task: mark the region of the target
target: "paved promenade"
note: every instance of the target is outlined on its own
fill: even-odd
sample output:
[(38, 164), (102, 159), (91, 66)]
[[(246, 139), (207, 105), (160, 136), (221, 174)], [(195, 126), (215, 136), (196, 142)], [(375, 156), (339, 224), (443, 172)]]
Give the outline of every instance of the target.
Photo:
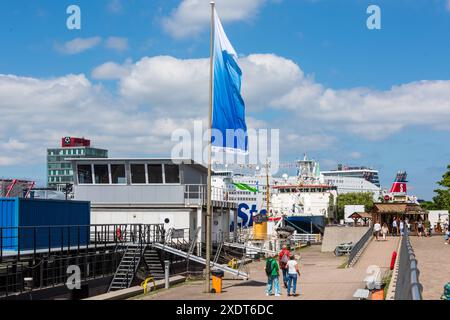
[(443, 288), (446, 283), (450, 281), (450, 269), (449, 265), (450, 257), (450, 245), (445, 245), (443, 236), (435, 236), (428, 238), (412, 236), (410, 239), (417, 259), (420, 272), (419, 280), (423, 287), (423, 299), (428, 300), (439, 300), (443, 292)]
[(246, 281), (227, 278), (224, 280), (223, 293), (217, 295), (203, 294), (203, 281), (190, 282), (169, 290), (165, 290), (136, 298), (147, 300), (169, 300), (178, 299), (201, 300), (210, 299), (265, 300), (269, 299), (294, 300), (352, 300), (354, 292), (359, 288), (366, 287), (363, 281), (366, 276), (367, 266), (376, 265), (388, 269), (393, 248), (397, 246), (397, 238), (390, 239), (385, 242), (371, 242), (361, 259), (353, 268), (342, 268), (348, 257), (335, 257), (333, 253), (322, 253), (319, 246), (314, 246), (300, 250), (300, 269), (301, 275), (298, 286), (301, 294), (297, 297), (288, 297), (282, 286), (282, 297), (265, 296), (266, 276), (264, 271), (265, 261), (255, 262), (248, 266), (251, 280)]
[(354, 268), (366, 270), (370, 266), (374, 265), (379, 267), (383, 273), (389, 270), (392, 256), (392, 253), (397, 250), (401, 237), (387, 237), (387, 241), (380, 240), (378, 241), (372, 240), (354, 267)]

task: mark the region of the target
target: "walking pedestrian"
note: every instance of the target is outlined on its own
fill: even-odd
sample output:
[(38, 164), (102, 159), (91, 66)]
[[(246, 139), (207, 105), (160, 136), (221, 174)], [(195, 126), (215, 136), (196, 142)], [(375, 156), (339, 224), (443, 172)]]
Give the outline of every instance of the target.
[[(288, 271), (288, 283), (287, 294), (288, 296), (297, 296), (296, 290), (297, 286), (297, 277), (300, 277), (300, 273), (298, 263), (295, 259), (295, 255), (291, 255), (290, 260), (287, 264), (286, 267)], [(292, 295), (291, 294), (291, 287), (292, 289)]]
[(423, 229), (423, 224), (421, 220), (419, 220), (417, 226), (417, 230), (419, 238), (420, 237), (422, 237)]
[(447, 224), (445, 231), (445, 244), (448, 244), (446, 245), (450, 244), (450, 228)]
[(374, 225), (374, 232), (376, 239), (376, 241), (379, 241), (379, 235), (381, 230), (381, 226), (379, 222), (377, 220), (376, 223)]
[(395, 216), (392, 223), (392, 235), (395, 236), (397, 235), (397, 221)]
[(279, 268), (278, 264), (276, 260), (276, 255), (272, 257), (267, 258), (266, 265), (265, 269), (267, 277), (268, 277), (266, 293), (267, 296), (271, 296), (274, 292), (276, 297), (277, 296), (281, 296), (280, 288), (279, 283)]
[(431, 226), (431, 222), (427, 219), (426, 218), (424, 225), (425, 229), (425, 233), (427, 237), (431, 237), (431, 233), (432, 229)]
[(405, 228), (404, 222), (401, 218), (400, 220), (399, 227), (401, 236), (404, 236), (404, 226)]
[(408, 218), (405, 219), (406, 228), (406, 232), (408, 235), (411, 229), (411, 226), (410, 222)]
[(386, 237), (389, 231), (388, 227), (386, 223), (384, 223), (382, 227), (382, 232), (381, 230), (382, 234), (383, 240), (386, 241)]
[(279, 262), (279, 266), (282, 271), (284, 287), (287, 288), (288, 276), (288, 271), (286, 268), (286, 266), (290, 259), (291, 255), (286, 245), (283, 245), (282, 249), (279, 254), (278, 257)]

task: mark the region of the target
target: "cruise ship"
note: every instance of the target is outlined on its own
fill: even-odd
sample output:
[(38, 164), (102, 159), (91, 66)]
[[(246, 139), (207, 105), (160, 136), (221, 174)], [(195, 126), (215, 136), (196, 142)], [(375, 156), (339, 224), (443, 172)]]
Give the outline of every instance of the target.
[(324, 177), (326, 183), (337, 187), (338, 194), (357, 192), (371, 192), (375, 201), (379, 201), (382, 194), (378, 171), (368, 167), (356, 167), (344, 166), (339, 164), (337, 170), (325, 171), (321, 172)]

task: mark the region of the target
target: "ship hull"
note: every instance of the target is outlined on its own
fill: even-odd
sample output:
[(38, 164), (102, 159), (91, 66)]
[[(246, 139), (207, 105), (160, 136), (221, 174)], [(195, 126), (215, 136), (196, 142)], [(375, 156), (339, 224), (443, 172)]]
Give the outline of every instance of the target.
[(286, 224), (295, 228), (298, 233), (323, 233), (325, 226), (325, 216), (289, 216), (284, 219)]

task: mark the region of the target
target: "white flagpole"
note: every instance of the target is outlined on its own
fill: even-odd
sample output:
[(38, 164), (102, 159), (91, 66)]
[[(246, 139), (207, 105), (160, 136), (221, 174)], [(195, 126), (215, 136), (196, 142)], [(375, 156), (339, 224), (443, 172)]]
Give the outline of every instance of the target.
[(208, 293), (210, 292), (210, 280), (211, 270), (210, 265), (211, 261), (212, 227), (211, 229), (212, 219), (212, 201), (211, 197), (212, 181), (211, 177), (212, 175), (212, 127), (213, 98), (213, 75), (214, 69), (213, 65), (214, 47), (215, 23), (214, 15), (215, 3), (213, 0), (210, 4), (211, 4), (211, 18), (210, 53), (210, 72), (209, 95), (209, 115), (208, 126), (209, 130), (208, 149), (208, 164), (207, 199), (206, 229), (206, 258), (205, 281), (205, 292)]

